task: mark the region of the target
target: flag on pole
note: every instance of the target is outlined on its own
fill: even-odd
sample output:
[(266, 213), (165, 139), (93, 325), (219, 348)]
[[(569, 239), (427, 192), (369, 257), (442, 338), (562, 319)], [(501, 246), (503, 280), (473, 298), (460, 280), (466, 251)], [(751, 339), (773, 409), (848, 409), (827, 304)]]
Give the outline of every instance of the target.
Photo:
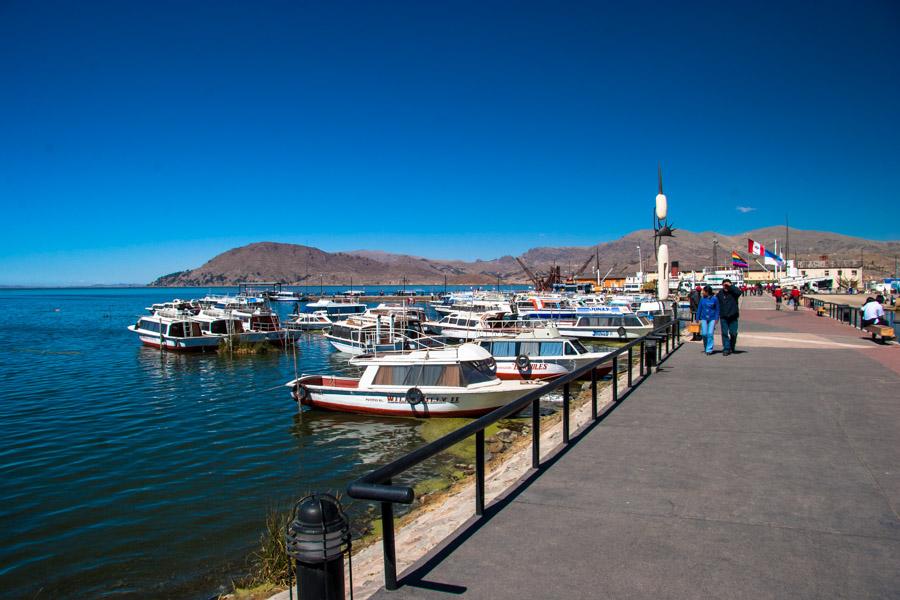
[(731, 257), (732, 259), (732, 267), (740, 269), (749, 269), (749, 265), (736, 251), (732, 251)]
[(764, 263), (766, 264), (779, 266), (783, 267), (785, 265), (785, 261), (782, 257), (767, 250), (764, 250)]
[(752, 240), (753, 239), (748, 239), (748, 253), (753, 255), (760, 256), (764, 255), (765, 251), (764, 246), (759, 243)]

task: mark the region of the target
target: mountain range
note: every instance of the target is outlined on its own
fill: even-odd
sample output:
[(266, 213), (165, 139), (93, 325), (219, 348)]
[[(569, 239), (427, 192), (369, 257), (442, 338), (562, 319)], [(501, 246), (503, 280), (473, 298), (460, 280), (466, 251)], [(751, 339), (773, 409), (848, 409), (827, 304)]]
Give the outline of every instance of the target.
[[(358, 285), (443, 284), (494, 284), (499, 278), (504, 283), (528, 283), (529, 279), (513, 256), (470, 262), (458, 260), (441, 260), (375, 250), (328, 252), (308, 246), (271, 242), (258, 242), (226, 251), (214, 257), (198, 268), (164, 275), (150, 284), (154, 286), (205, 286), (228, 285), (249, 281), (270, 281), (298, 285)], [(567, 276), (578, 270), (591, 257), (599, 257), (600, 274), (632, 274), (639, 269), (639, 256), (646, 271), (655, 270), (653, 235), (652, 230), (637, 230), (618, 239), (591, 246), (567, 247), (536, 247), (519, 256), (533, 272), (545, 272), (555, 265)], [(892, 274), (900, 251), (900, 241), (876, 241), (834, 233), (793, 229), (789, 230), (790, 246), (787, 258), (806, 260), (840, 260), (863, 261), (867, 275), (878, 276)], [(713, 263), (714, 244), (718, 264), (729, 264), (732, 249), (749, 259), (752, 267), (758, 267), (747, 253), (747, 238), (753, 239), (773, 250), (775, 239), (779, 241), (779, 253), (784, 254), (785, 228), (780, 226), (759, 229), (736, 235), (676, 230), (675, 237), (668, 239), (670, 259), (678, 262), (682, 270), (700, 269)], [(582, 272), (582, 276), (595, 276), (596, 258)]]

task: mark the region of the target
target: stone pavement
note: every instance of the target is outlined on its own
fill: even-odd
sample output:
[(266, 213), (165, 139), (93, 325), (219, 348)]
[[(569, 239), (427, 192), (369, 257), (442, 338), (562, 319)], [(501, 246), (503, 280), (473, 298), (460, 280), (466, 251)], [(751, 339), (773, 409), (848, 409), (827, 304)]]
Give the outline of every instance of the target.
[(485, 518), (473, 520), (406, 573), (401, 590), (375, 594), (379, 599), (467, 597), (491, 599), (560, 598), (899, 598), (900, 590), (900, 347), (875, 345), (853, 328), (803, 311), (774, 312), (765, 297), (745, 299), (737, 354), (705, 356), (697, 343), (687, 343), (597, 425), (489, 508)]

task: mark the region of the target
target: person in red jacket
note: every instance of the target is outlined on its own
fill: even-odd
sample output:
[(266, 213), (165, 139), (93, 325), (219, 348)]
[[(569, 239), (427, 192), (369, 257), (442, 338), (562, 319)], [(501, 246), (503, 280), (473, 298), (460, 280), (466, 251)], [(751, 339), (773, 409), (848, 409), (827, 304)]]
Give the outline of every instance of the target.
[(795, 312), (799, 307), (800, 295), (801, 295), (800, 291), (795, 285), (790, 292), (791, 299)]
[(776, 287), (773, 292), (773, 296), (775, 297), (776, 306), (776, 310), (781, 310), (783, 296), (783, 292), (780, 287)]

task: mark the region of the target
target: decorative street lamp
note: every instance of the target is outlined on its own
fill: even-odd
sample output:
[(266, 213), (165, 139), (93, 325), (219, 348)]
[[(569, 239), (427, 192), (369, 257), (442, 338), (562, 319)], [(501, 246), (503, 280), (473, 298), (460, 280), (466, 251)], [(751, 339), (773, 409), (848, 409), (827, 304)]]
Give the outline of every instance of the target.
[(663, 192), (663, 187), (661, 171), (661, 165), (658, 165), (658, 194), (655, 200), (655, 209), (653, 221), (654, 239), (657, 257), (658, 275), (658, 296), (660, 300), (667, 300), (669, 293), (669, 287), (668, 283), (670, 266), (668, 248), (667, 244), (662, 242), (663, 237), (674, 237), (674, 229), (667, 220), (667, 199)]

